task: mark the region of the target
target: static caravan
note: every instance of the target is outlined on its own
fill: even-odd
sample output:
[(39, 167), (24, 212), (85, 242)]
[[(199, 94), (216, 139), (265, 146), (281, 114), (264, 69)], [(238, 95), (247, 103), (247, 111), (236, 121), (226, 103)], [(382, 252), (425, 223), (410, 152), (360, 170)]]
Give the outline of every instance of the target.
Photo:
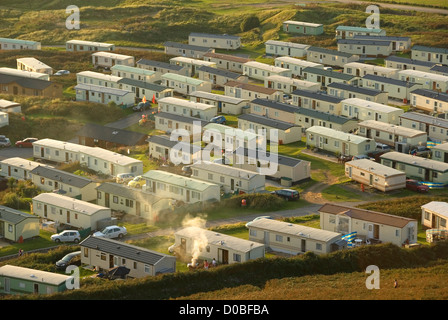
[(7, 100), (3, 99), (0, 99), (0, 110), (1, 112), (14, 113), (14, 112), (19, 113), (21, 112), (21, 105), (20, 103)]
[(234, 72), (243, 73), (243, 64), (251, 60), (251, 59), (234, 55), (211, 52), (208, 53), (204, 54), (203, 58), (205, 61), (214, 62), (217, 68)]
[(448, 203), (440, 201), (432, 201), (421, 206), (422, 211), (421, 222), (422, 226), (426, 228), (435, 229), (448, 230), (447, 224), (448, 214)]
[[(206, 125), (205, 124), (202, 141), (207, 144), (211, 144), (209, 148), (203, 150), (202, 155), (203, 160), (209, 160), (208, 157), (212, 158), (211, 157), (212, 149), (209, 149), (213, 146), (217, 146), (220, 150), (224, 149), (229, 152), (233, 152), (236, 148), (243, 147), (247, 147), (253, 144), (254, 145), (257, 143), (262, 143), (265, 137), (261, 135), (256, 131), (244, 131), (238, 128), (231, 127), (226, 125), (215, 123), (210, 123)], [(215, 140), (221, 137), (221, 141)]]
[(318, 83), (297, 79), (289, 77), (276, 75), (272, 75), (265, 78), (264, 83), (264, 87), (281, 90), (286, 94), (290, 94), (294, 91), (298, 89), (303, 89), (316, 92), (320, 90), (320, 84)]
[(56, 163), (67, 163), (80, 161), (79, 153), (83, 149), (88, 148), (88, 147), (74, 143), (66, 142), (53, 139), (45, 138), (46, 139), (41, 139), (33, 143), (33, 157), (36, 159), (41, 159), (49, 162)]
[(392, 54), (392, 41), (375, 41), (365, 40), (345, 39), (341, 39), (337, 41), (338, 51), (361, 56), (375, 57), (382, 56), (388, 56)]
[(211, 82), (213, 86), (218, 87), (223, 87), (229, 81), (248, 82), (248, 77), (239, 73), (219, 69), (215, 67), (202, 66), (197, 69), (198, 73), (198, 78), (205, 81)]
[(156, 81), (156, 76), (155, 71), (134, 67), (122, 65), (114, 65), (111, 69), (112, 76), (114, 76), (133, 80), (140, 81), (148, 82), (152, 82)]
[(73, 52), (82, 51), (114, 51), (115, 49), (115, 45), (110, 43), (105, 43), (89, 41), (77, 40), (70, 40), (66, 42), (66, 51), (75, 51)]
[[(311, 174), (311, 162), (295, 158), (285, 156), (275, 153), (263, 152), (258, 149), (237, 148), (234, 153), (233, 166), (260, 173), (261, 174), (265, 174), (267, 179), (268, 178), (276, 180), (289, 179), (292, 184), (294, 184), (309, 179)], [(270, 167), (271, 163), (277, 163), (277, 171), (273, 173), (271, 172)]]
[(415, 60), (425, 61), (437, 63), (447, 65), (448, 63), (448, 49), (444, 48), (432, 47), (418, 45), (414, 45), (411, 50), (411, 58)]
[(317, 68), (312, 67), (308, 67), (303, 70), (303, 80), (314, 82), (320, 84), (322, 89), (325, 90), (328, 85), (336, 82), (340, 82), (349, 84), (354, 85), (358, 85), (359, 77), (346, 74), (339, 72)]
[(192, 171), (192, 176), (190, 177), (219, 185), (225, 193), (245, 192), (243, 193), (257, 193), (265, 190), (265, 176), (251, 171), (238, 168), (224, 164), (212, 163), (214, 162), (200, 161), (202, 162), (193, 163), (190, 167)]
[(18, 39), (4, 38), (0, 38), (0, 50), (41, 50), (41, 43), (36, 41), (24, 40)]
[(149, 155), (150, 159), (170, 160), (172, 152), (178, 152), (177, 157), (181, 157), (181, 164), (190, 164), (197, 161), (201, 159), (202, 152), (202, 148), (198, 145), (184, 143), (177, 140), (170, 140), (170, 137), (165, 135), (152, 135), (146, 140), (149, 145)]
[(358, 122), (355, 118), (350, 118), (316, 110), (305, 108), (298, 108), (295, 112), (295, 124), (301, 127), (303, 133), (305, 133), (306, 129), (315, 125), (329, 128), (344, 132), (351, 133), (355, 131), (358, 127)]
[(382, 104), (388, 104), (388, 93), (385, 91), (381, 91), (376, 89), (361, 87), (356, 86), (343, 83), (337, 83), (332, 83), (327, 86), (327, 90), (328, 94), (344, 99), (353, 98), (357, 98), (365, 100), (370, 102), (374, 102)]
[(325, 48), (311, 46), (307, 50), (307, 61), (331, 66), (343, 68), (346, 63), (354, 62), (359, 60), (359, 55), (343, 52), (336, 50)]
[(307, 56), (307, 51), (310, 46), (309, 45), (290, 42), (279, 41), (275, 40), (269, 40), (265, 42), (265, 51), (266, 55), (275, 56), (284, 56), (295, 57), (299, 58)]
[(202, 59), (205, 54), (210, 53), (215, 51), (215, 50), (207, 46), (194, 45), (168, 41), (163, 44), (164, 46), (165, 54), (169, 55), (186, 57), (189, 58)]
[(307, 35), (319, 35), (324, 33), (323, 24), (305, 22), (288, 20), (289, 21), (284, 21), (282, 25), (283, 27), (283, 31), (289, 33)]
[(418, 83), (423, 85), (423, 89), (427, 89), (435, 91), (443, 92), (444, 93), (448, 93), (448, 76), (426, 72), (419, 71), (413, 70), (403, 70), (399, 72), (399, 79), (404, 81), (408, 81)]
[(166, 73), (161, 76), (161, 84), (171, 88), (176, 92), (180, 94), (187, 95), (197, 90), (211, 92), (212, 88), (212, 83), (210, 82), (186, 76), (179, 75), (174, 73)]
[(109, 208), (114, 211), (119, 211), (145, 219), (151, 222), (155, 222), (160, 211), (168, 209), (171, 209), (171, 201), (168, 199), (164, 199), (138, 189), (129, 187), (126, 185), (110, 182), (104, 182), (96, 188), (97, 194), (97, 198), (96, 203), (101, 206)]
[(377, 41), (381, 41), (392, 42), (392, 51), (394, 52), (405, 51), (410, 49), (411, 47), (411, 38), (409, 37), (391, 36), (382, 36), (360, 35), (355, 35), (352, 39), (358, 40)]
[(17, 266), (9, 265), (3, 265), (0, 269), (0, 293), (9, 295), (14, 294), (18, 295), (25, 294), (51, 294), (66, 291), (68, 282), (72, 285), (73, 276), (63, 274), (44, 271)]
[(267, 88), (257, 85), (248, 83), (243, 83), (236, 81), (228, 81), (224, 86), (224, 91), (226, 96), (249, 100), (253, 100), (259, 98), (263, 99), (267, 99), (275, 101), (283, 101), (283, 91), (279, 90)]
[[(274, 61), (274, 65), (277, 67), (285, 68), (291, 70), (291, 77), (294, 78), (301, 78), (303, 75), (303, 69), (307, 67), (312, 67), (324, 69), (324, 65), (319, 63), (312, 62), (304, 60), (286, 56), (282, 56), (280, 57), (276, 57)], [(311, 49), (308, 49), (308, 53), (309, 51)]]
[(312, 252), (316, 254), (326, 254), (341, 249), (345, 246), (345, 241), (341, 240), (341, 233), (324, 230), (272, 219), (260, 219), (256, 221), (249, 222), (248, 226), (249, 232), (249, 240), (262, 243), (268, 248), (273, 251), (295, 255), (302, 254), (306, 252)]
[(253, 259), (264, 258), (265, 254), (265, 246), (256, 242), (243, 239), (192, 226), (179, 230), (174, 233), (175, 241), (175, 254), (185, 259), (193, 258), (190, 260), (194, 263), (199, 259), (206, 260), (210, 263), (214, 258), (218, 264), (226, 264), (243, 263)]
[(42, 73), (52, 75), (53, 73), (53, 68), (38, 60), (32, 57), (27, 57), (29, 58), (22, 58), (16, 59), (17, 63), (17, 69), (26, 71)]
[(155, 115), (155, 129), (163, 132), (170, 133), (176, 129), (182, 129), (187, 131), (189, 135), (195, 138), (201, 138), (203, 127), (210, 122), (194, 117), (186, 116), (178, 114), (164, 112), (160, 112)]
[(208, 121), (217, 115), (217, 107), (212, 105), (187, 100), (173, 97), (167, 97), (162, 99), (159, 99), (158, 104), (159, 112), (164, 112), (171, 113), (188, 117), (194, 117), (199, 119)]
[(365, 100), (358, 98), (350, 98), (342, 100), (342, 108), (341, 115), (351, 118), (354, 118), (361, 121), (370, 120), (374, 120), (397, 125), (400, 123), (400, 116), (404, 113), (403, 109)]
[(143, 59), (137, 60), (137, 67), (142, 69), (149, 70), (155, 72), (154, 81), (160, 81), (163, 74), (172, 73), (181, 75), (186, 76), (188, 75), (188, 69), (184, 67), (177, 65), (173, 65), (169, 63), (151, 60)]
[(431, 158), (434, 160), (446, 163), (448, 164), (448, 143), (440, 143), (442, 144), (435, 145), (431, 150)]
[(253, 61), (248, 61), (243, 66), (243, 74), (250, 78), (259, 80), (264, 81), (265, 78), (272, 75), (276, 75), (290, 77), (291, 75), (291, 70), (284, 68), (278, 67), (264, 63)]
[(311, 109), (336, 115), (341, 115), (342, 103), (343, 99), (325, 93), (319, 92), (314, 92), (306, 90), (301, 90), (299, 89), (292, 92), (292, 105), (303, 108)]
[(212, 67), (212, 68), (216, 68), (216, 63), (212, 62), (196, 59), (184, 57), (174, 57), (169, 60), (171, 65), (177, 65), (185, 68), (189, 71), (188, 72), (187, 76), (191, 77), (195, 77), (199, 75), (199, 73), (197, 69), (203, 66)]
[(39, 217), (34, 215), (1, 205), (0, 206), (0, 233), (4, 241), (5, 240), (15, 242), (28, 239), (39, 236), (40, 230), (39, 221)]
[(448, 140), (448, 119), (445, 119), (432, 116), (417, 112), (407, 112), (400, 115), (400, 126), (408, 128), (415, 129), (422, 131), (427, 132), (429, 139), (436, 142), (444, 142)]
[(407, 104), (410, 100), (411, 92), (423, 86), (421, 84), (395, 79), (384, 77), (372, 75), (366, 75), (361, 79), (362, 87), (367, 88), (383, 91), (387, 92), (389, 97), (400, 100)]
[(84, 71), (77, 73), (77, 84), (91, 85), (100, 86), (110, 88), (115, 88), (120, 89), (118, 82), (123, 78), (115, 75), (106, 74), (97, 72), (89, 71)]
[(428, 71), (437, 74), (448, 76), (448, 66), (444, 65), (436, 64)]
[(220, 113), (238, 115), (243, 113), (243, 109), (248, 105), (249, 100), (226, 96), (226, 95), (219, 94), (200, 91), (195, 91), (190, 94), (190, 100), (199, 103), (203, 103), (213, 105), (217, 107), (217, 112)]
[(344, 73), (360, 77), (367, 75), (372, 75), (394, 79), (398, 79), (398, 69), (373, 65), (365, 63), (356, 62), (352, 62), (344, 65)]
[(76, 92), (76, 101), (85, 101), (97, 103), (104, 104), (114, 103), (115, 105), (122, 106), (126, 108), (133, 106), (135, 103), (135, 94), (131, 91), (108, 87), (95, 85), (77, 84), (74, 88)]
[(414, 70), (426, 72), (431, 72), (431, 68), (436, 64), (432, 62), (416, 60), (411, 59), (397, 56), (393, 55), (390, 56), (384, 59), (385, 65), (388, 68), (394, 68), (400, 70)]
[(32, 198), (32, 213), (44, 219), (54, 221), (60, 224), (65, 224), (77, 228), (84, 229), (99, 230), (98, 222), (102, 220), (111, 219), (111, 209), (89, 202), (71, 198), (60, 194), (50, 193), (42, 193)]
[(118, 83), (121, 89), (132, 92), (136, 100), (141, 101), (144, 97), (147, 101), (151, 101), (154, 99), (155, 103), (157, 103), (159, 99), (166, 97), (171, 97), (175, 94), (173, 89), (163, 85), (148, 82), (140, 80), (136, 80), (128, 78), (122, 78)]
[(34, 78), (33, 76), (37, 75), (37, 77), (49, 77), (49, 75), (45, 74), (22, 71), (15, 69), (9, 69), (15, 71), (19, 74), (13, 74), (9, 71), (4, 72), (6, 68), (0, 68), (0, 94), (18, 96), (37, 96), (54, 99), (63, 97), (63, 88), (62, 84), (49, 81), (45, 79)]
[(403, 172), (383, 165), (369, 159), (357, 159), (345, 163), (345, 176), (363, 185), (371, 187), (384, 192), (403, 189), (406, 187), (406, 176)]
[[(23, 78), (27, 78), (28, 82), (29, 81), (33, 79), (38, 80), (44, 80), (50, 82), (50, 75), (46, 73), (35, 72), (5, 67), (0, 67), (0, 75), (2, 75), (2, 77), (9, 75), (13, 77), (17, 77), (21, 79), (23, 82)], [(48, 84), (49, 85), (52, 83)]]
[(346, 156), (364, 155), (375, 150), (376, 147), (375, 140), (369, 138), (347, 133), (333, 129), (318, 126), (314, 126), (306, 129), (306, 143), (307, 147), (314, 148), (331, 153)]
[(388, 152), (380, 156), (381, 164), (397, 169), (404, 172), (408, 178), (426, 182), (438, 183), (444, 186), (448, 184), (448, 163), (435, 160), (398, 152)]
[(271, 139), (271, 130), (276, 130), (278, 139), (278, 144), (287, 144), (299, 141), (301, 141), (302, 137), (302, 128), (294, 123), (278, 120), (267, 117), (254, 114), (242, 114), (238, 119), (238, 128), (244, 130), (255, 130), (255, 132), (259, 132), (259, 130), (266, 130), (266, 138), (269, 142)]
[(218, 184), (208, 182), (160, 170), (150, 170), (142, 175), (146, 182), (146, 188), (144, 185), (143, 190), (164, 198), (169, 198), (184, 202), (188, 204), (197, 202), (220, 201), (220, 188)]
[(262, 99), (258, 98), (250, 101), (250, 114), (262, 116), (275, 120), (277, 120), (293, 124), (294, 120), (295, 112), (298, 108), (295, 106), (287, 103), (274, 101), (267, 99)]
[(218, 34), (198, 33), (194, 32), (189, 34), (188, 41), (189, 45), (194, 45), (207, 46), (212, 48), (219, 49), (235, 50), (240, 48), (241, 44), (241, 37), (232, 35), (224, 34)]
[(33, 161), (18, 157), (11, 157), (0, 161), (0, 176), (7, 178), (14, 178), (18, 180), (31, 180), (31, 171), (40, 165), (42, 165), (41, 163)]
[(426, 132), (415, 129), (406, 128), (399, 125), (391, 124), (379, 121), (371, 120), (366, 120), (359, 123), (358, 135), (372, 139), (379, 143), (387, 144), (399, 152), (407, 152), (411, 151), (413, 147), (420, 146), (426, 146), (428, 136)]
[(10, 125), (9, 124), (9, 114), (6, 112), (0, 111), (0, 128), (6, 126)]
[(94, 67), (110, 68), (115, 65), (119, 65), (134, 66), (135, 64), (135, 58), (132, 56), (113, 53), (112, 52), (100, 51), (101, 52), (96, 52), (92, 54), (92, 62)]
[(427, 89), (422, 89), (420, 88), (415, 90), (410, 93), (410, 105), (415, 108), (427, 112), (431, 114), (435, 113), (436, 114), (440, 114), (448, 112), (448, 93), (443, 93)]
[(130, 270), (125, 278), (143, 278), (168, 273), (172, 273), (176, 271), (176, 258), (172, 256), (164, 254), (151, 250), (129, 244), (121, 241), (99, 237), (90, 236), (80, 243), (81, 251), (81, 263), (87, 265), (95, 267), (98, 270), (103, 270), (107, 271), (114, 267), (123, 266)]
[(364, 27), (346, 26), (338, 26), (336, 29), (336, 39), (351, 39), (358, 35), (379, 36), (386, 36), (386, 30), (382, 29), (368, 28)]
[(94, 190), (97, 185), (98, 184), (89, 178), (81, 176), (47, 166), (39, 166), (30, 171), (31, 180), (35, 186), (44, 191), (49, 192), (55, 192), (69, 197), (87, 201), (91, 201), (95, 199)]
[(115, 177), (117, 175), (121, 173), (132, 173), (136, 176), (143, 173), (143, 162), (140, 160), (98, 147), (88, 147), (80, 151), (80, 163), (86, 165), (88, 168), (101, 173)]
[(368, 243), (368, 241), (376, 240), (385, 243), (391, 243), (401, 247), (405, 244), (412, 244), (417, 242), (418, 221), (414, 219), (367, 210), (327, 203), (318, 210), (320, 214), (320, 225), (322, 229), (345, 234), (356, 232), (357, 237), (362, 239)]

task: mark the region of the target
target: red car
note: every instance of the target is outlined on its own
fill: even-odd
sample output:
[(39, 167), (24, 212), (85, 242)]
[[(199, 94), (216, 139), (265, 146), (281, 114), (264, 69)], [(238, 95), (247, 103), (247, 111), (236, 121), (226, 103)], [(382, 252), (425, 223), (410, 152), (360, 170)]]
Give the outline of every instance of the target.
[(420, 184), (417, 180), (407, 179), (406, 182), (406, 187), (407, 189), (421, 193), (426, 193), (429, 191), (429, 187), (426, 185)]
[(31, 148), (33, 147), (32, 143), (37, 141), (39, 139), (35, 138), (27, 138), (16, 142), (15, 145), (16, 147), (23, 148), (21, 147)]

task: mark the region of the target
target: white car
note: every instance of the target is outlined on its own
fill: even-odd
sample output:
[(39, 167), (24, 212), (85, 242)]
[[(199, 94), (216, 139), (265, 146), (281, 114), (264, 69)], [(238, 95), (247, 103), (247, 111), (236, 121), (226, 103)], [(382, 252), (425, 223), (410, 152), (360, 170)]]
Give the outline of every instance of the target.
[(52, 241), (57, 242), (73, 242), (78, 243), (81, 239), (80, 233), (78, 231), (74, 230), (65, 230), (61, 232), (62, 233), (52, 235), (51, 238)]
[(70, 71), (66, 70), (59, 70), (55, 73), (53, 74), (56, 76), (70, 74)]
[(116, 176), (116, 183), (123, 183), (127, 184), (127, 183), (135, 178), (135, 175), (131, 173), (121, 173)]
[(120, 239), (124, 237), (127, 233), (126, 227), (122, 227), (114, 225), (113, 226), (109, 226), (105, 227), (102, 231), (98, 231), (93, 234), (93, 236), (97, 237), (112, 238), (118, 238)]

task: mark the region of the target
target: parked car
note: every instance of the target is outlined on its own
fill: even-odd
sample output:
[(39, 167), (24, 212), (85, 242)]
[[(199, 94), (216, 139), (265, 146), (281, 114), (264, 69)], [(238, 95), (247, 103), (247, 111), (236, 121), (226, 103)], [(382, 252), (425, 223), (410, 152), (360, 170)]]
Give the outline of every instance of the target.
[(55, 263), (57, 269), (61, 270), (66, 269), (67, 266), (71, 265), (75, 265), (79, 266), (81, 263), (81, 251), (76, 251), (66, 255)]
[(376, 143), (376, 149), (382, 151), (391, 151), (391, 147), (388, 145), (380, 143)]
[(370, 156), (366, 155), (355, 155), (357, 156), (353, 156), (352, 160), (367, 159), (373, 160), (372, 159)]
[(128, 186), (130, 187), (137, 188), (141, 188), (146, 184), (146, 180), (141, 176), (137, 176), (132, 180), (128, 182)]
[(15, 146), (21, 148), (23, 147), (28, 148), (32, 148), (33, 146), (33, 142), (39, 141), (38, 140), (37, 138), (25, 138), (25, 139), (17, 141), (16, 140)]
[(246, 223), (245, 226), (248, 227), (252, 222), (262, 219), (272, 219), (272, 217), (270, 216), (260, 216), (253, 219), (253, 220)]
[(406, 187), (409, 191), (410, 190), (421, 193), (426, 193), (429, 191), (429, 187), (426, 185), (421, 184), (416, 180), (411, 179), (407, 179), (406, 182)]
[(192, 172), (192, 170), (190, 166), (183, 166), (182, 169), (182, 174), (186, 176), (191, 176)]
[(212, 123), (224, 124), (226, 123), (226, 119), (225, 117), (220, 115), (221, 116), (216, 116), (212, 118), (211, 118), (209, 122)]
[(125, 227), (121, 227), (116, 225), (112, 225), (114, 226), (109, 226), (105, 227), (102, 231), (98, 231), (93, 234), (93, 236), (97, 237), (112, 238), (122, 238), (127, 234), (127, 230)]
[(145, 101), (147, 102), (140, 102), (135, 106), (133, 107), (133, 111), (138, 111), (140, 112), (151, 108), (151, 102), (149, 101)]
[(300, 198), (299, 193), (298, 191), (290, 189), (279, 189), (281, 190), (276, 190), (271, 192), (271, 193), (283, 198), (288, 201), (291, 200), (297, 200)]
[(70, 71), (66, 70), (59, 70), (55, 73), (53, 74), (56, 76), (65, 75), (70, 74)]
[(0, 147), (7, 147), (11, 146), (11, 144), (10, 139), (3, 135), (0, 135)]
[(131, 173), (121, 173), (116, 176), (116, 183), (127, 183), (135, 178), (135, 175)]
[(74, 230), (65, 230), (60, 233), (56, 234), (55, 234), (51, 236), (51, 240), (55, 242), (73, 242), (78, 243), (81, 239), (80, 233), (78, 231)]

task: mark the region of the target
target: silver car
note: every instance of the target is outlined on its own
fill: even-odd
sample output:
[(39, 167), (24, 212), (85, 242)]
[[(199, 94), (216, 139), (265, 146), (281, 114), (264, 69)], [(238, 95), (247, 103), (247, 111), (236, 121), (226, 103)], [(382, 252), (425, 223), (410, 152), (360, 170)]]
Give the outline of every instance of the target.
[(73, 242), (78, 243), (81, 239), (80, 233), (78, 231), (74, 230), (65, 230), (58, 234), (55, 234), (51, 236), (51, 240), (55, 242)]
[(113, 226), (109, 226), (105, 227), (102, 231), (98, 231), (93, 234), (93, 236), (97, 237), (112, 238), (123, 238), (127, 233), (126, 227), (122, 227), (114, 225)]
[(11, 146), (11, 144), (10, 139), (3, 135), (0, 135), (0, 147), (7, 147)]

